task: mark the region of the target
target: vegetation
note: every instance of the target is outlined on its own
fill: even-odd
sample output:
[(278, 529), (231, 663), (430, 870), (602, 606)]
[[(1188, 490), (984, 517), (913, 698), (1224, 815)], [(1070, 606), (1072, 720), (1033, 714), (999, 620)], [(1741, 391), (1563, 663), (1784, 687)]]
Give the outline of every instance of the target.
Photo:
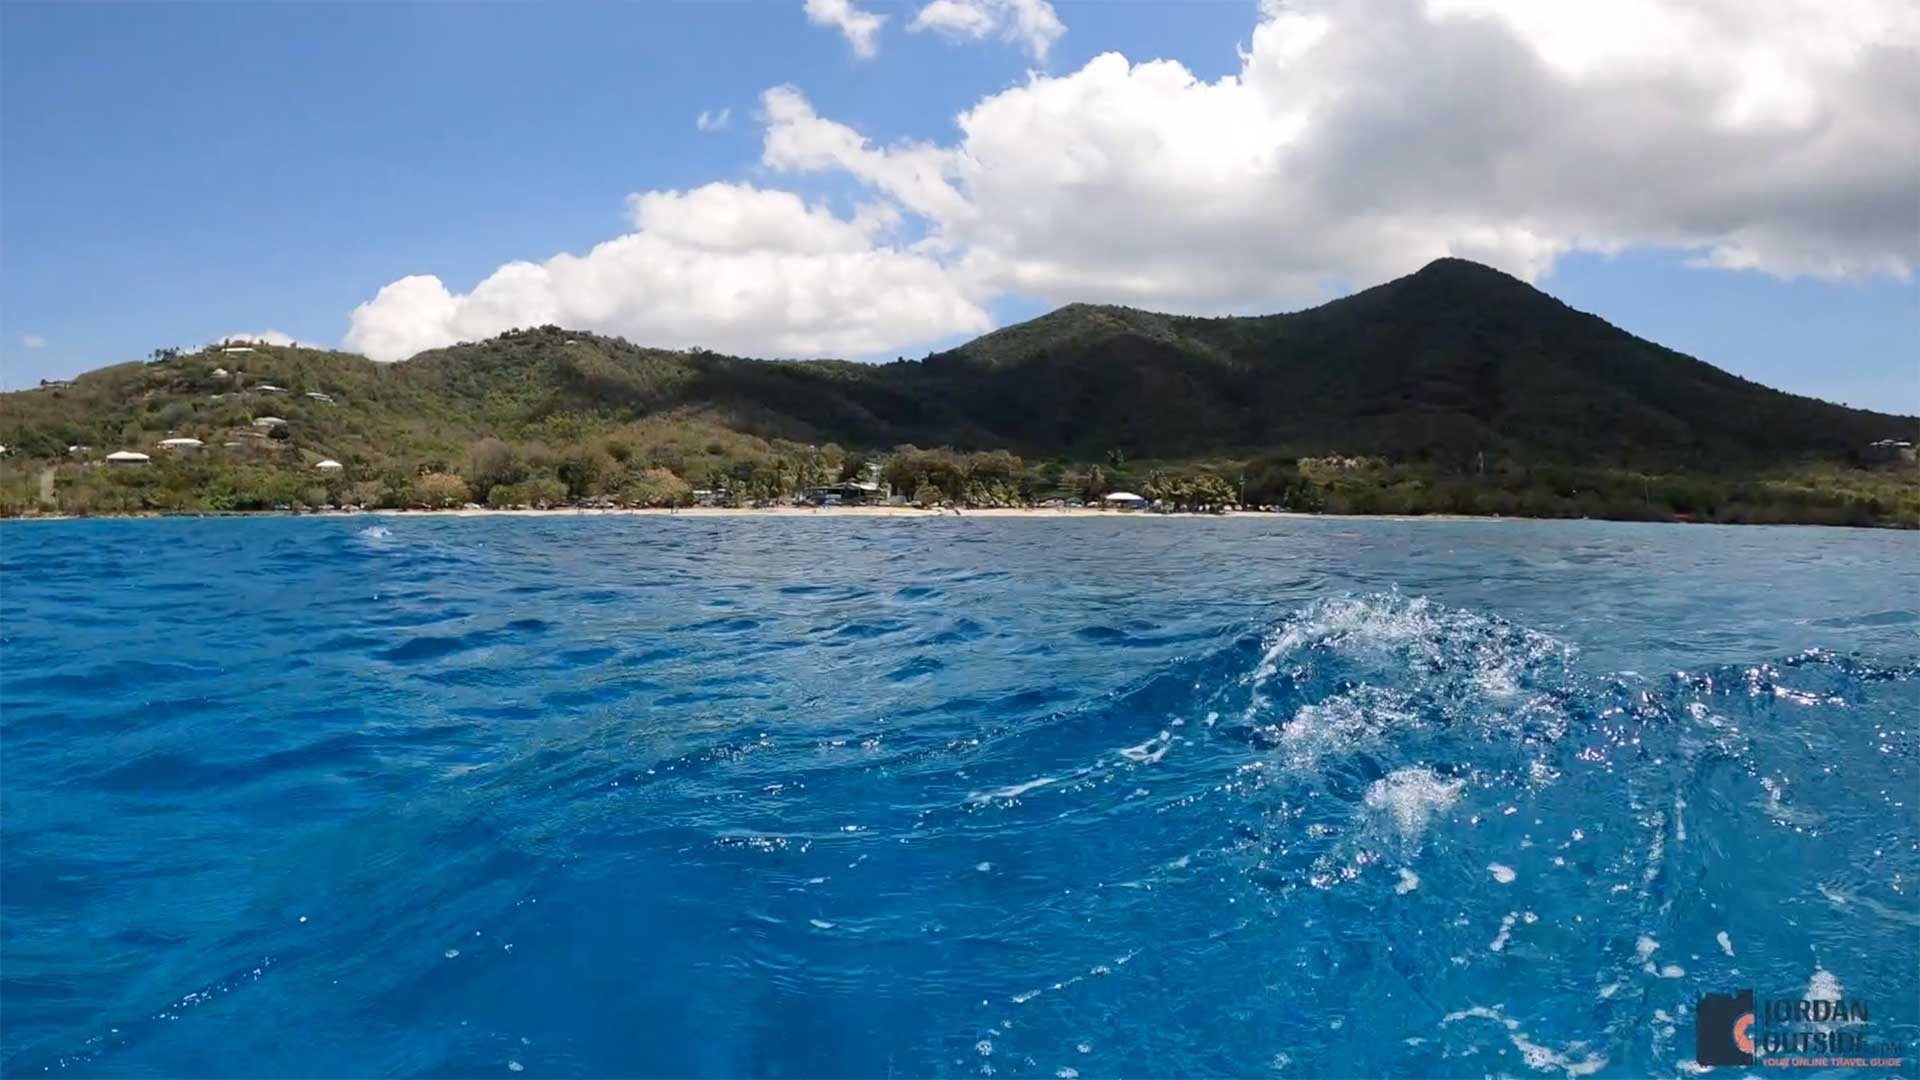
[[(1920, 526), (1920, 481), (1910, 460), (1862, 457), (1871, 442), (1920, 436), (1920, 420), (1840, 407), (1767, 389), (1627, 334), (1485, 267), (1446, 259), (1412, 276), (1300, 314), (1207, 320), (1077, 304), (929, 358), (885, 364), (746, 360), (702, 351), (661, 350), (553, 327), (529, 328), (383, 365), (346, 353), (238, 342), (241, 351), (156, 349), (148, 362), (117, 365), (36, 390), (0, 395), (0, 513), (104, 514), (360, 507), (746, 504), (786, 500), (835, 481), (877, 478), (891, 494), (921, 505), (998, 506), (1093, 500), (1115, 490), (1137, 491), (1165, 508), (1204, 510), (1243, 505), (1348, 513), (1448, 513)], [(106, 466), (105, 454), (130, 447), (154, 455), (149, 466)], [(200, 449), (162, 450), (167, 438), (201, 439)]]

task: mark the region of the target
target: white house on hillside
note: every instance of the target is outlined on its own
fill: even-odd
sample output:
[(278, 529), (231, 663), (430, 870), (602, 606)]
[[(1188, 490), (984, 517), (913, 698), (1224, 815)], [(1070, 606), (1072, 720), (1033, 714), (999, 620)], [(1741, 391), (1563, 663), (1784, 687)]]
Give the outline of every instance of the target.
[(111, 453), (106, 456), (106, 460), (110, 466), (127, 466), (148, 464), (151, 460), (150, 456), (144, 453), (123, 450)]

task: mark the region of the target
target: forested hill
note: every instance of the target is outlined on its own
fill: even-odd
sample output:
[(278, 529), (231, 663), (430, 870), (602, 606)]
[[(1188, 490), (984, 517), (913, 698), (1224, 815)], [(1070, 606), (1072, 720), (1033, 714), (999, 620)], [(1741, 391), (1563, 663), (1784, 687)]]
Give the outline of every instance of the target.
[(1491, 268), (1447, 258), (1390, 283), (1296, 314), (1205, 319), (1078, 303), (925, 358), (884, 364), (747, 360), (699, 350), (665, 350), (553, 327), (522, 330), (381, 365), (347, 353), (256, 345), (242, 354), (215, 349), (93, 371), (65, 386), (0, 395), (0, 440), (15, 458), (71, 460), (70, 448), (151, 450), (164, 437), (202, 438), (210, 450), (257, 450), (261, 417), (285, 420), (269, 460), (301, 464), (329, 457), (360, 473), (457, 466), (477, 438), (555, 446), (603, 439), (624, 428), (641, 442), (687, 443), (661, 462), (677, 473), (711, 467), (783, 442), (877, 450), (903, 445), (994, 451), (1072, 462), (1239, 460), (1353, 455), (1445, 473), (1554, 466), (1732, 477), (1821, 463), (1851, 467), (1876, 440), (1915, 440), (1920, 421), (1783, 394), (1634, 336)]
[(1878, 438), (1912, 438), (1920, 421), (1839, 406), (1772, 390), (1634, 336), (1484, 265), (1445, 258), (1408, 277), (1297, 314), (1207, 319), (1076, 304), (929, 359), (917, 380), (940, 384), (954, 414), (990, 427), (1000, 440), (1045, 451), (1124, 446), (1170, 455), (1264, 448), (1461, 460), (1481, 452), (1579, 464), (1740, 469), (1808, 456), (1845, 457)]

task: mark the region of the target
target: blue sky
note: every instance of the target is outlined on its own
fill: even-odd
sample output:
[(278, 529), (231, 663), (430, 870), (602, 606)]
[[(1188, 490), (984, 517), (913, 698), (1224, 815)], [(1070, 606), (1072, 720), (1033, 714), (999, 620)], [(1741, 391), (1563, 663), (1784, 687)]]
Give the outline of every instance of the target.
[[(971, 37), (912, 27), (916, 4), (861, 4), (884, 19), (870, 58), (795, 0), (547, 6), (499, 4), (5, 4), (0, 10), (0, 378), (8, 389), (228, 333), (277, 330), (306, 341), (401, 349), (487, 333), (533, 312), (659, 344), (709, 343), (758, 354), (910, 355), (1075, 298), (1171, 310), (1286, 310), (1416, 268), (1432, 254), (1480, 255), (1621, 326), (1773, 386), (1871, 407), (1920, 414), (1920, 290), (1899, 275), (1913, 255), (1898, 218), (1840, 231), (1823, 222), (1875, 214), (1875, 198), (1914, 179), (1911, 161), (1832, 192), (1833, 205), (1806, 213), (1803, 180), (1757, 178), (1714, 213), (1712, 161), (1668, 202), (1704, 208), (1621, 210), (1658, 192), (1568, 194), (1552, 173), (1564, 146), (1516, 119), (1495, 152), (1462, 135), (1420, 161), (1453, 163), (1534, 154), (1544, 176), (1538, 190), (1426, 192), (1367, 168), (1407, 146), (1375, 113), (1313, 116), (1284, 166), (1195, 191), (1177, 174), (1164, 195), (1145, 187), (1157, 164), (1192, 154), (1191, 177), (1235, 166), (1231, 148), (1261, 142), (1265, 113), (1247, 111), (1264, 63), (1286, 57), (1288, 78), (1334, 88), (1366, 74), (1331, 57), (1342, 25), (1299, 34), (1250, 2), (1054, 3), (1063, 32), (1039, 50), (1012, 30)], [(1545, 57), (1531, 76), (1577, 94), (1608, 59), (1560, 56), (1556, 28), (1408, 16), (1408, 29), (1443, 45)], [(624, 235), (646, 241), (587, 276), (554, 267), (498, 303), (477, 287), (507, 263), (588, 251)], [(1326, 200), (1235, 220), (1278, 175), (1320, 191), (1352, 191), (1345, 168), (1376, 186), (1345, 210)], [(910, 160), (917, 145), (947, 178), (931, 211), (885, 162)], [(1870, 76), (1810, 57), (1810, 101)], [(385, 293), (356, 327), (354, 309), (410, 274), (437, 277), (421, 305)], [(637, 223), (629, 195), (701, 190), (711, 199), (659, 199)], [(769, 120), (766, 92), (790, 86), (801, 115)], [(1170, 229), (1128, 256), (1131, 221)], [(1010, 27), (1017, 0), (968, 0)], [(904, 298), (890, 313), (865, 310), (894, 281)], [(1346, 214), (1378, 224), (1347, 238), (1328, 220)], [(1142, 61), (1177, 60), (1188, 79), (1163, 80)], [(713, 233), (737, 212), (766, 231)], [(1700, 268), (1714, 252), (1761, 269)], [(1135, 66), (1097, 69), (1089, 61), (1117, 51)], [(725, 110), (723, 129), (699, 131), (695, 116)], [(801, 147), (782, 158), (770, 149), (777, 129)], [(1215, 143), (1187, 137), (1213, 117), (1220, 114)], [(1141, 127), (1164, 101), (1171, 129)], [(1330, 55), (1297, 62), (1296, 38)], [(967, 133), (955, 117), (992, 100)], [(1250, 237), (1222, 256), (1219, 235)], [(899, 220), (871, 226), (862, 206)], [(1062, 223), (1083, 205), (1090, 228)], [(1460, 45), (1466, 29), (1498, 36)]]

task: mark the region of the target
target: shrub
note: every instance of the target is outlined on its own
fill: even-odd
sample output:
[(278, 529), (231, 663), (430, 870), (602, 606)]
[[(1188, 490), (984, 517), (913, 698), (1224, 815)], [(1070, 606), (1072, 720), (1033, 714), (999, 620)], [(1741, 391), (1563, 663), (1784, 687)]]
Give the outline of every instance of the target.
[(430, 509), (443, 509), (461, 506), (471, 501), (468, 483), (458, 475), (440, 472), (433, 472), (420, 476), (413, 482), (411, 493), (413, 504)]
[(692, 505), (692, 488), (687, 482), (669, 470), (661, 468), (650, 468), (628, 476), (619, 489), (621, 502), (642, 507), (670, 507)]

